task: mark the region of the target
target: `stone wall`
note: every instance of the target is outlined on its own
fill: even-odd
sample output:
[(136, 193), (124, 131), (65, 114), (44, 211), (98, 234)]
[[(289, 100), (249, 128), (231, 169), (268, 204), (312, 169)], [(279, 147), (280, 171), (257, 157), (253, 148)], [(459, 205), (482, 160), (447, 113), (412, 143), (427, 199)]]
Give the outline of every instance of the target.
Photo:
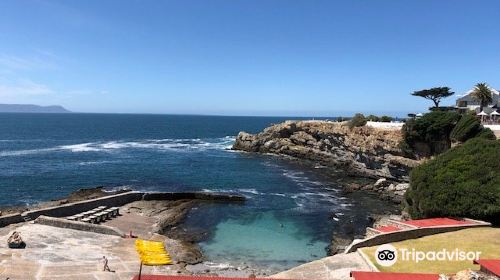
[(78, 230), (97, 233), (111, 235), (113, 235), (122, 237), (126, 235), (118, 229), (113, 227), (82, 222), (74, 221), (70, 221), (65, 219), (43, 216), (39, 216), (35, 221), (35, 223), (45, 225), (62, 228)]
[(0, 216), (0, 227), (2, 227), (15, 223), (19, 223), (24, 221), (23, 216), (22, 218), (21, 214), (11, 214), (13, 215), (8, 215)]
[(192, 199), (222, 201), (244, 201), (245, 197), (240, 195), (232, 194), (221, 193), (199, 192), (163, 192), (159, 193), (145, 193), (141, 199), (148, 201), (153, 200), (169, 200), (188, 199)]
[(194, 199), (210, 201), (226, 201), (243, 202), (246, 197), (235, 194), (200, 192), (168, 192), (148, 193), (133, 191), (128, 192), (99, 198), (70, 203), (52, 207), (29, 211), (19, 214), (0, 216), (0, 228), (11, 224), (23, 222), (29, 220), (34, 220), (41, 216), (55, 217), (57, 218), (70, 216), (90, 210), (100, 206), (113, 207), (119, 207), (132, 202), (142, 200), (169, 200), (190, 199)]
[(29, 211), (22, 213), (22, 217), (29, 217), (32, 221), (42, 215), (46, 216), (55, 217), (63, 217), (70, 216), (93, 209), (99, 206), (115, 207), (124, 205), (130, 203), (134, 201), (141, 200), (144, 193), (140, 192), (127, 192), (125, 193), (119, 194), (88, 200), (72, 203), (64, 204), (64, 205), (47, 208), (36, 210)]

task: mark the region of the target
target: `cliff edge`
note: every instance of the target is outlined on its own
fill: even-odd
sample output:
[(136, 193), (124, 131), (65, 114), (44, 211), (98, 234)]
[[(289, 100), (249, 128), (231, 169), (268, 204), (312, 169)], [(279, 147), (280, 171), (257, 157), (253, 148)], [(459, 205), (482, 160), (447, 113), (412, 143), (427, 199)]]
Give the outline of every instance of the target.
[(377, 179), (383, 178), (398, 182), (408, 182), (410, 169), (418, 164), (417, 161), (404, 157), (399, 145), (402, 138), (401, 132), (397, 130), (390, 130), (365, 126), (350, 128), (344, 123), (324, 121), (286, 121), (286, 122), (270, 126), (260, 133), (254, 135), (244, 132), (239, 133), (233, 146), (234, 150), (263, 153), (270, 153), (289, 156), (294, 158), (308, 160), (324, 166), (342, 170), (352, 176), (359, 176)]

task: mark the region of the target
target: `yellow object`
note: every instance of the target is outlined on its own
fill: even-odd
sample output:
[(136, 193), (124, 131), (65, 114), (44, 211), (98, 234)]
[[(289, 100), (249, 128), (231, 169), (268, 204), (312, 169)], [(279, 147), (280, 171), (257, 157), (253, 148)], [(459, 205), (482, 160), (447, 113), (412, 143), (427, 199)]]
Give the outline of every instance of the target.
[(168, 253), (165, 249), (163, 242), (149, 241), (139, 239), (135, 241), (136, 252), (137, 251), (140, 257), (142, 264), (151, 266), (172, 264), (172, 261)]

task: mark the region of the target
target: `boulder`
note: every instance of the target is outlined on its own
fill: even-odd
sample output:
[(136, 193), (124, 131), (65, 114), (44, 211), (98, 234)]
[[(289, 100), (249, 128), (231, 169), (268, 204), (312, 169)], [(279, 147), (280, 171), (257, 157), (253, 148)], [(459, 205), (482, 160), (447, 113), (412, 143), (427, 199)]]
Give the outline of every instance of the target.
[(7, 241), (8, 243), (8, 247), (11, 248), (24, 248), (25, 246), (25, 244), (21, 237), (20, 233), (16, 231), (14, 231), (8, 239)]
[(232, 149), (237, 150), (239, 150), (251, 152), (258, 152), (259, 150), (259, 146), (254, 135), (247, 133), (244, 132), (240, 132), (237, 137)]
[(389, 181), (385, 178), (380, 178), (382, 179), (379, 179), (375, 182), (374, 187), (376, 189), (385, 189), (389, 187), (391, 185)]
[(347, 184), (344, 188), (344, 190), (347, 192), (352, 192), (362, 189), (362, 186), (360, 184), (356, 183), (351, 183)]
[(395, 187), (395, 190), (398, 191), (405, 191), (409, 188), (410, 184), (408, 183), (400, 183), (401, 184), (397, 184)]

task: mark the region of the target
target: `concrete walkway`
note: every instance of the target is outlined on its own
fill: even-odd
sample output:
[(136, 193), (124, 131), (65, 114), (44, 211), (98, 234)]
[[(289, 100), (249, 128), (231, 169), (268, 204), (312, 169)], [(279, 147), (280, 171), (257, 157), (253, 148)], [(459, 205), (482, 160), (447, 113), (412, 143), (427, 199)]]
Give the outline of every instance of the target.
[[(90, 279), (94, 280), (123, 279), (130, 280), (138, 272), (140, 263), (134, 247), (134, 239), (125, 239), (115, 236), (87, 232), (28, 223), (1, 229), (0, 236), (0, 279), (32, 279), (47, 280), (68, 279), (77, 280)], [(27, 245), (25, 249), (8, 249), (7, 244), (8, 234), (14, 230), (19, 231)], [(150, 274), (178, 274), (174, 266), (164, 266), (160, 267), (144, 267), (143, 272)], [(116, 272), (103, 272), (102, 257), (108, 257), (110, 269)]]
[(371, 271), (371, 269), (357, 252), (347, 254), (340, 254), (311, 262), (271, 276), (271, 278), (292, 279), (304, 279), (327, 280), (351, 280), (350, 276), (350, 272), (354, 270), (361, 271)]

